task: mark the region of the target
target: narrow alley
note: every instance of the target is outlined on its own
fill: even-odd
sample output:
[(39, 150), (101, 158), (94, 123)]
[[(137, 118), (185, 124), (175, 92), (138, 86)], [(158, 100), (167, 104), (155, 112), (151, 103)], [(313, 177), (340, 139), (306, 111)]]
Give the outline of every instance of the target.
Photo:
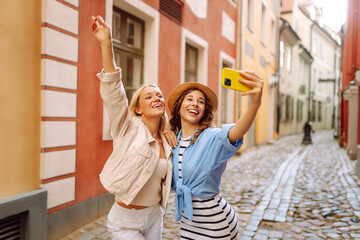
[[(313, 145), (301, 145), (302, 135), (294, 135), (285, 137), (268, 144), (252, 148), (239, 155), (232, 158), (229, 162), (221, 184), (221, 194), (232, 206), (237, 213), (239, 228), (239, 236), (240, 240), (256, 239), (360, 239), (360, 195), (359, 180), (354, 172), (355, 161), (350, 161), (344, 149), (340, 148), (333, 137), (333, 131), (319, 131), (312, 135)], [(100, 239), (110, 239), (109, 234), (106, 229), (106, 215), (62, 239), (64, 240), (77, 239), (81, 240)], [(164, 221), (163, 239), (179, 239), (179, 226), (174, 219), (174, 196), (171, 197)]]

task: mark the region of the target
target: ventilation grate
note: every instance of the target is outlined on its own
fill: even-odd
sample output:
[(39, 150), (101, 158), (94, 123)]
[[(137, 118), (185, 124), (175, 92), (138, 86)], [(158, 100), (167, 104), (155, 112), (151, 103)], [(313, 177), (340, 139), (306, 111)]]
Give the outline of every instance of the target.
[(0, 240), (20, 240), (24, 239), (24, 235), (25, 219), (26, 213), (23, 213), (15, 215), (2, 219), (0, 219)]
[(181, 25), (182, 21), (182, 9), (183, 3), (178, 0), (160, 0), (160, 12), (162, 13), (176, 22)]

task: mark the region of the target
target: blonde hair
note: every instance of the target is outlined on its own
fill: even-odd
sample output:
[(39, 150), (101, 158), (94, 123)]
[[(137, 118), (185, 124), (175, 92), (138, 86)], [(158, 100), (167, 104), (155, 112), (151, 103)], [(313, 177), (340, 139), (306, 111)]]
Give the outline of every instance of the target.
[[(136, 112), (136, 108), (140, 107), (139, 106), (139, 101), (140, 95), (143, 89), (147, 87), (151, 87), (155, 88), (161, 92), (162, 93), (160, 89), (157, 85), (151, 84), (145, 84), (147, 85), (143, 85), (136, 90), (130, 102), (129, 109), (133, 117), (136, 117), (143, 121), (141, 115)], [(161, 117), (160, 122), (159, 130), (162, 131), (165, 129), (168, 122), (168, 117), (166, 111), (164, 111), (164, 115)]]

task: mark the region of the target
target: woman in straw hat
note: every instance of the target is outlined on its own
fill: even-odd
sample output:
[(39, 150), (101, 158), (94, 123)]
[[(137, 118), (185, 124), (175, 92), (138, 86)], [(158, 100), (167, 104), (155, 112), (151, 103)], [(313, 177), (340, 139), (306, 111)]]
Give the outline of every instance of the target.
[(111, 40), (111, 29), (100, 16), (92, 17), (92, 30), (95, 38), (100, 42), (104, 70), (96, 76), (100, 78), (100, 91), (110, 122), (111, 131), (113, 139), (113, 151), (106, 163), (100, 175), (100, 179), (103, 185), (107, 190), (115, 195), (115, 202), (110, 211), (108, 217), (107, 226), (112, 235), (112, 239), (147, 239), (152, 240), (161, 239), (162, 231), (162, 217), (169, 195), (172, 176), (172, 168), (171, 159), (172, 149), (167, 143), (162, 132), (166, 124), (165, 102), (160, 89), (154, 85), (143, 86), (136, 91), (129, 106), (121, 79), (121, 69), (116, 67)]
[(169, 97), (168, 106), (172, 116), (170, 120), (171, 127), (177, 136), (177, 139), (168, 138), (172, 146), (179, 142), (174, 151), (173, 160), (173, 178), (172, 187), (176, 193), (175, 200), (176, 208), (175, 217), (176, 221), (181, 220), (180, 239), (237, 239), (237, 222), (235, 213), (226, 200), (219, 195), (220, 191), (219, 187), (222, 175), (226, 167), (227, 160), (235, 154), (243, 143), (243, 137), (250, 127), (260, 106), (262, 93), (263, 79), (251, 71), (241, 71), (241, 75), (247, 80), (239, 78), (240, 82), (251, 87), (250, 91), (241, 95), (251, 95), (251, 103), (248, 109), (235, 124), (227, 125), (221, 129), (211, 127), (218, 102), (216, 94), (208, 87), (199, 83), (185, 83), (180, 85), (173, 90)]

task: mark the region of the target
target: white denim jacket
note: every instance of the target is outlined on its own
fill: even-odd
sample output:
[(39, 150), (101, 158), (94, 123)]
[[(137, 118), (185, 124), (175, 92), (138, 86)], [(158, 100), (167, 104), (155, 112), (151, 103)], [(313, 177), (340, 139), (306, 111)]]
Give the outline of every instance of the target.
[[(119, 67), (115, 73), (106, 73), (103, 72), (96, 74), (101, 81), (100, 86), (100, 92), (107, 113), (110, 121), (111, 134), (113, 138), (113, 151), (105, 164), (100, 176), (100, 180), (106, 190), (115, 195), (116, 200), (129, 205), (153, 173), (158, 164), (159, 160), (160, 147), (158, 142), (154, 139), (146, 126), (140, 119), (131, 116), (129, 109), (124, 87), (121, 80), (121, 70)], [(166, 179), (162, 182), (162, 191), (161, 206), (165, 212), (166, 205), (169, 197), (172, 177), (172, 165), (171, 161), (172, 155), (172, 149), (162, 134), (161, 135), (168, 164)]]

